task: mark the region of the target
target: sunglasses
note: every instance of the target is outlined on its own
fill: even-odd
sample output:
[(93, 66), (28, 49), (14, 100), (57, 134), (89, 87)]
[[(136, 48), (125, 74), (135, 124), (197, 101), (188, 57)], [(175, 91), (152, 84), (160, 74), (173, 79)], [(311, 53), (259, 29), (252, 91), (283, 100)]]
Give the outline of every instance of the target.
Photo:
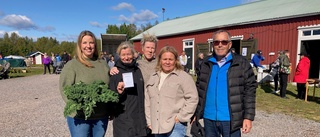
[(226, 45), (231, 41), (226, 40), (222, 40), (220, 41), (213, 41), (213, 45), (218, 46), (221, 42), (222, 45)]

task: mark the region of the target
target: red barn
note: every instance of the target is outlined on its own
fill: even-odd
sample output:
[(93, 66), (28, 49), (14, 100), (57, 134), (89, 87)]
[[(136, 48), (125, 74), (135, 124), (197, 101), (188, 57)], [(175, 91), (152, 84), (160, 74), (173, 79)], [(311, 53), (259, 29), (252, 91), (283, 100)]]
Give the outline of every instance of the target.
[[(227, 30), (231, 33), (232, 37), (233, 48), (235, 48), (237, 53), (241, 54), (249, 59), (258, 49), (262, 50), (264, 57), (267, 59), (260, 64), (267, 65), (276, 60), (278, 50), (289, 50), (290, 54), (290, 60), (292, 64), (293, 73), (288, 77), (291, 82), (297, 64), (299, 60), (298, 52), (305, 51), (310, 55), (311, 65), (309, 78), (319, 78), (320, 50), (320, 0), (265, 0), (233, 7), (211, 11), (197, 14), (170, 20), (164, 21), (144, 32), (143, 33), (153, 33), (159, 38), (157, 53), (165, 45), (174, 46), (179, 52), (186, 51), (187, 55), (191, 57), (189, 67), (193, 69), (195, 61), (199, 52), (205, 53), (211, 50), (210, 46), (212, 42), (212, 38), (213, 32), (219, 29), (223, 29)], [(141, 33), (135, 37), (131, 39), (134, 43), (135, 49), (141, 51), (140, 41), (142, 37)]]

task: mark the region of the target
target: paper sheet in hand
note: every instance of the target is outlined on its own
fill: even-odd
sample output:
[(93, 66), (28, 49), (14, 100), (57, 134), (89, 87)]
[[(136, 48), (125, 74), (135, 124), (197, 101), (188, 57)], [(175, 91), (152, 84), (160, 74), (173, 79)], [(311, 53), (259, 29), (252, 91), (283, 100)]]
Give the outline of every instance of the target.
[(124, 84), (124, 88), (134, 87), (133, 75), (132, 72), (127, 72), (129, 73), (123, 73), (122, 75)]

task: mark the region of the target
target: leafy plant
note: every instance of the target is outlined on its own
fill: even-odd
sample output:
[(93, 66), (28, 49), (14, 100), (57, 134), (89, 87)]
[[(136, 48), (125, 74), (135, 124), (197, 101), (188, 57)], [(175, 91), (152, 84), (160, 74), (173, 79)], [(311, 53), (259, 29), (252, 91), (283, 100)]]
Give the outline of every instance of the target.
[(64, 87), (64, 93), (66, 96), (68, 100), (64, 109), (64, 116), (70, 115), (78, 110), (83, 111), (85, 115), (85, 119), (86, 119), (91, 116), (92, 113), (94, 113), (94, 107), (96, 107), (96, 103), (99, 102), (107, 103), (108, 102), (117, 102), (119, 101), (118, 94), (115, 92), (109, 89), (107, 85), (102, 81), (98, 80), (100, 81), (95, 81), (91, 84), (86, 84), (82, 82), (77, 83), (71, 86), (68, 86)]

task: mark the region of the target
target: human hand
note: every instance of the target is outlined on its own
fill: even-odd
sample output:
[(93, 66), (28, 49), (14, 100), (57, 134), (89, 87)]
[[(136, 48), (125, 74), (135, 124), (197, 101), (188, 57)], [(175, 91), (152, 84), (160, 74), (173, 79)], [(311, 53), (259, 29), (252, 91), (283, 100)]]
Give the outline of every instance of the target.
[(175, 118), (175, 122), (178, 123), (180, 122), (177, 116)]
[(111, 74), (109, 75), (115, 75), (119, 73), (119, 69), (118, 71), (117, 67), (113, 67), (111, 68), (109, 73)]
[(252, 121), (247, 119), (244, 119), (242, 129), (242, 133), (245, 133), (243, 134), (249, 133), (252, 127)]
[(152, 130), (152, 129), (151, 125), (146, 126), (151, 130)]
[(117, 88), (118, 93), (121, 94), (123, 93), (124, 89), (124, 82), (119, 82)]

